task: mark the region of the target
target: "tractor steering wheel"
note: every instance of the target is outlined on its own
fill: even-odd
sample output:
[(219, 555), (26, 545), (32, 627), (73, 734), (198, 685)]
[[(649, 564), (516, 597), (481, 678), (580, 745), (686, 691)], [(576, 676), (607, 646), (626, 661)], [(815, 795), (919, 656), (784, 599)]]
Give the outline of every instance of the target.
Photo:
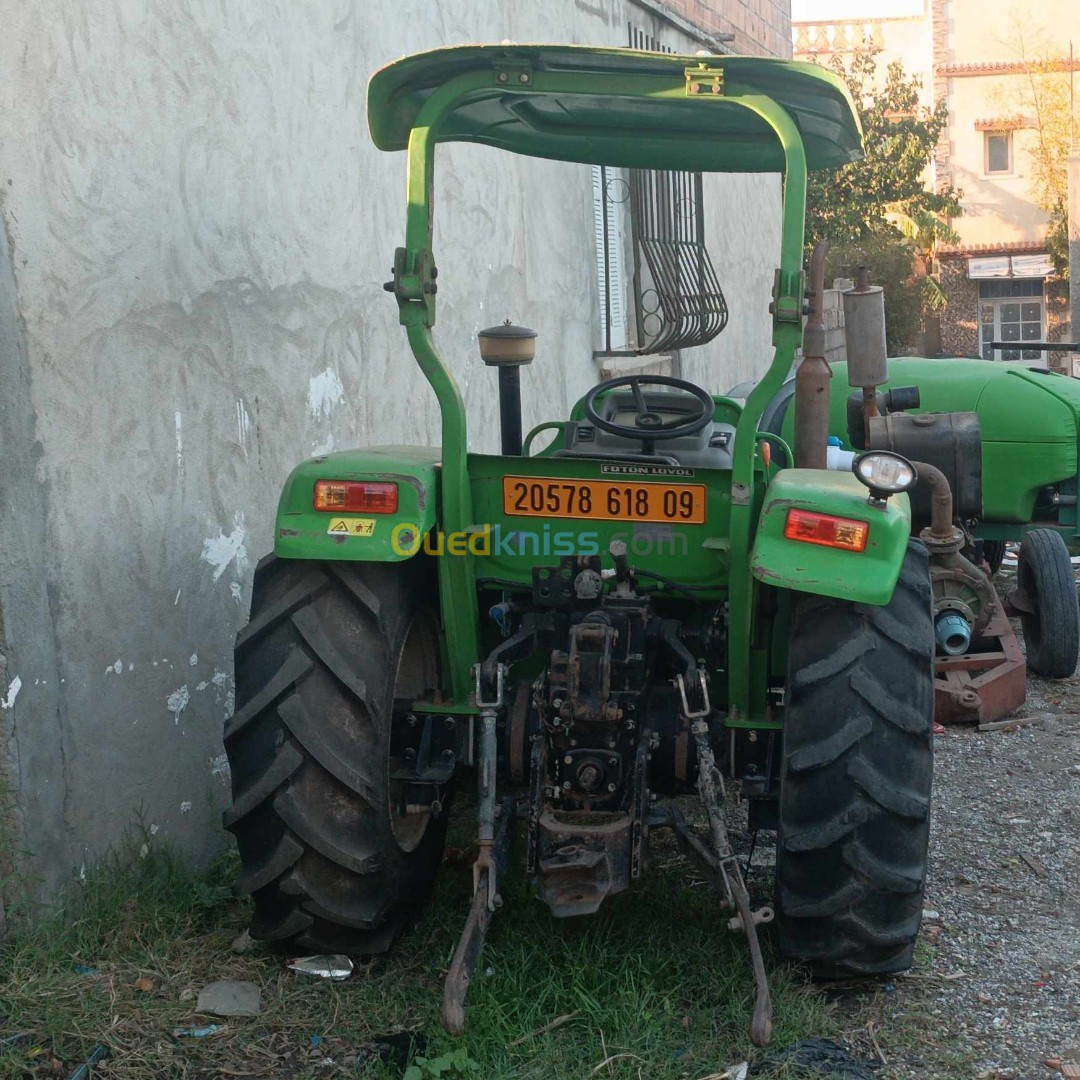
[[(594, 425), (604, 431), (627, 438), (644, 440), (646, 452), (652, 453), (652, 443), (693, 434), (705, 428), (713, 419), (715, 412), (715, 402), (708, 392), (683, 379), (661, 375), (616, 377), (600, 383), (586, 393), (583, 404), (585, 416)], [(692, 398), (697, 407), (692, 413), (665, 421), (660, 414), (651, 410), (642, 393), (642, 384), (672, 387), (683, 393), (679, 395), (672, 395), (673, 400), (685, 404), (687, 397)], [(632, 392), (637, 414), (633, 424), (620, 424), (601, 416), (595, 406), (596, 399), (600, 394), (627, 386)]]

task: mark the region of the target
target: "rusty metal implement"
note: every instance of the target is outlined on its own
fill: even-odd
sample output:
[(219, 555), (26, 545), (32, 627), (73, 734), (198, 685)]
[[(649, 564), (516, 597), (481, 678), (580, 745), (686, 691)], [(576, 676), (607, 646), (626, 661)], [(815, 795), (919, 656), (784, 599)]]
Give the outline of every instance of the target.
[[(442, 1019), (444, 1026), (450, 1034), (459, 1035), (465, 1030), (465, 1001), (483, 946), (487, 930), (495, 910), (501, 905), (501, 897), (496, 895), (494, 905), (488, 902), (489, 895), (486, 880), (475, 888), (469, 914), (444, 984)], [(493, 851), (496, 883), (501, 880), (509, 862), (516, 825), (516, 806), (513, 798), (507, 797), (501, 805), (501, 814)]]

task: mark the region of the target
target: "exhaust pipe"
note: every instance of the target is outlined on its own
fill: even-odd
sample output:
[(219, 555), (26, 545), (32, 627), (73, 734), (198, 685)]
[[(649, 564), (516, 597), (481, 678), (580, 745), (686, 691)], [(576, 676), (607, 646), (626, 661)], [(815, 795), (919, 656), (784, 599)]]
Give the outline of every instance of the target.
[(825, 263), (828, 247), (828, 241), (818, 241), (811, 259), (809, 315), (804, 329), (803, 346), (804, 355), (795, 375), (795, 435), (793, 451), (795, 468), (827, 469), (827, 450), (831, 369), (825, 358), (825, 330), (823, 308), (824, 303)]
[(849, 386), (861, 389), (864, 440), (869, 441), (870, 420), (880, 414), (876, 388), (888, 380), (887, 353), (883, 288), (869, 285), (868, 267), (862, 266), (857, 269), (855, 288), (843, 293), (843, 303)]

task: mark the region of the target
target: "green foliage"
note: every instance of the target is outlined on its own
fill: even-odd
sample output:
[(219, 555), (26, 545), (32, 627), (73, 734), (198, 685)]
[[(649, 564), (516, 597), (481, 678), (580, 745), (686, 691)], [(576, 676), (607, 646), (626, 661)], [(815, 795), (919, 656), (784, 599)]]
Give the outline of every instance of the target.
[(1046, 248), (1053, 261), (1057, 274), (1063, 278), (1069, 278), (1069, 232), (1067, 203), (1058, 203), (1049, 210), (1049, 220), (1046, 227), (1045, 240)]
[(412, 1064), (405, 1071), (403, 1080), (428, 1080), (433, 1077), (477, 1075), (480, 1069), (479, 1064), (471, 1060), (464, 1048), (459, 1048), (433, 1059), (417, 1056)]
[(948, 116), (944, 101), (932, 110), (919, 103), (920, 79), (906, 75), (900, 60), (889, 64), (883, 85), (878, 78), (876, 51), (865, 50), (857, 52), (846, 67), (837, 56), (832, 67), (847, 83), (855, 101), (864, 133), (865, 158), (837, 169), (810, 174), (807, 198), (807, 237), (810, 248), (821, 238), (840, 245), (862, 242), (871, 237), (895, 236), (898, 232), (889, 217), (900, 213), (913, 220), (952, 218), (960, 215), (959, 192), (950, 187), (938, 192), (926, 189), (924, 175)]
[(872, 268), (872, 282), (884, 286), (886, 299), (885, 311), (887, 348), (890, 355), (898, 355), (918, 346), (921, 338), (923, 314), (927, 307), (933, 307), (926, 283), (929, 279), (917, 277), (914, 271), (916, 252), (914, 243), (898, 233), (884, 230), (855, 241), (833, 245), (830, 249), (825, 280), (831, 281), (836, 277), (854, 278), (859, 266)]
[(828, 281), (837, 276), (853, 277), (860, 264), (869, 267), (871, 280), (885, 288), (887, 345), (891, 355), (906, 352), (921, 345), (923, 316), (944, 307), (946, 298), (933, 274), (934, 253), (939, 243), (958, 240), (947, 220), (961, 215), (960, 193), (951, 187), (935, 192), (925, 186), (925, 172), (948, 116), (944, 102), (932, 110), (919, 103), (920, 79), (906, 74), (900, 61), (889, 64), (883, 82), (879, 77), (875, 49), (857, 52), (846, 67), (837, 56), (831, 66), (847, 83), (857, 107), (864, 134), (865, 158), (837, 169), (810, 174), (807, 198), (807, 250), (823, 239), (830, 242)]

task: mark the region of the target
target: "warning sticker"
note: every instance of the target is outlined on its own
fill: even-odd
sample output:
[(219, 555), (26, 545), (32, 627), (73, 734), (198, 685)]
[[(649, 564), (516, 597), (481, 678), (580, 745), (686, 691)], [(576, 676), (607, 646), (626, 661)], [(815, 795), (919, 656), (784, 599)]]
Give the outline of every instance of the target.
[(338, 536), (351, 536), (370, 537), (374, 535), (376, 520), (369, 518), (345, 517), (335, 517), (330, 520), (327, 531), (328, 534)]

